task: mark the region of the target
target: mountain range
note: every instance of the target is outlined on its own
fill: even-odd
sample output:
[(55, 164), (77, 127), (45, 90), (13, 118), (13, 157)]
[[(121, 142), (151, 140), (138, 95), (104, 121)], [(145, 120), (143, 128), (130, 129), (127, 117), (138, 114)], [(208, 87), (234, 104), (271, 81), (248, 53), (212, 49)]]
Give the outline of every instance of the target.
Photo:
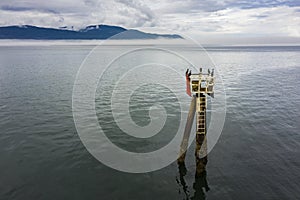
[[(182, 39), (181, 35), (173, 34), (158, 34), (148, 33), (132, 29), (126, 29), (122, 27), (117, 26), (103, 25), (91, 25), (79, 30), (69, 30), (65, 27), (57, 28), (50, 28), (40, 27), (29, 25), (24, 25), (20, 26), (10, 26), (0, 27), (0, 39), (24, 39), (47, 40), (67, 40), (71, 39), (73, 40), (78, 39), (82, 40), (97, 39), (107, 39), (113, 36), (114, 39), (154, 39), (161, 38), (178, 39)], [(123, 34), (116, 35), (120, 33)]]

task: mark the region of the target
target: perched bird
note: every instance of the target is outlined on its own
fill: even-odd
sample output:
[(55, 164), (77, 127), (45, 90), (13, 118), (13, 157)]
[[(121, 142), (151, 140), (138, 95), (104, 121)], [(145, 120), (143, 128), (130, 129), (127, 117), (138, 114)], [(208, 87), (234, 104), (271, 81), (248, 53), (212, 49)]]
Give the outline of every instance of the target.
[(185, 74), (188, 75), (189, 69), (187, 69)]

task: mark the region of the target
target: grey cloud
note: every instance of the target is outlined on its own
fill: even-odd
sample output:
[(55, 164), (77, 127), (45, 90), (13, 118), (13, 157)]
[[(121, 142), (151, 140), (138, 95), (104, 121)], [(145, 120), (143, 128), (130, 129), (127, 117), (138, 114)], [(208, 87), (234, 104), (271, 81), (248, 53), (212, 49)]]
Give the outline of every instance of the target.
[[(259, 8), (274, 7), (281, 6), (296, 7), (300, 6), (300, 1), (298, 0), (188, 0), (184, 1), (180, 0), (166, 0), (164, 5), (165, 7), (165, 11), (169, 13), (182, 13), (207, 12), (213, 12), (226, 9), (229, 8), (233, 8), (248, 9)], [(148, 4), (151, 4), (152, 1), (148, 0)], [(161, 3), (158, 0), (157, 4)]]
[(38, 11), (42, 12), (63, 13), (75, 13), (86, 12), (90, 10), (93, 6), (89, 6), (86, 4), (81, 0), (77, 0), (69, 1), (71, 0), (64, 1), (54, 0), (46, 2), (45, 1), (27, 0), (16, 0), (12, 1), (2, 0), (4, 1), (0, 1), (0, 8), (1, 10), (12, 11), (20, 12), (21, 11)]
[(0, 7), (1, 10), (12, 11), (24, 11), (33, 10), (36, 8), (21, 7), (6, 5), (4, 5)]
[(254, 17), (258, 19), (266, 18), (270, 16), (268, 15), (253, 15), (249, 17)]
[(129, 7), (135, 10), (136, 11), (135, 14), (138, 19), (136, 23), (136, 26), (142, 26), (147, 22), (153, 23), (154, 19), (155, 21), (155, 16), (153, 12), (151, 10), (147, 5), (140, 1), (128, 0), (118, 0), (116, 1), (122, 4), (126, 7)]
[(291, 7), (295, 7), (300, 6), (300, 2), (296, 0), (284, 0), (286, 1), (278, 0), (259, 0), (247, 1), (243, 0), (245, 1), (233, 1), (228, 4), (229, 7), (238, 7), (244, 9), (258, 8), (267, 7), (287, 6)]
[(24, 11), (37, 11), (49, 13), (54, 13), (58, 14), (59, 12), (56, 11), (51, 9), (43, 9), (30, 7), (14, 6), (8, 5), (4, 5), (0, 7), (0, 10), (9, 11), (23, 12)]
[(84, 4), (87, 6), (93, 7), (98, 5), (98, 1), (96, 0), (84, 0)]
[[(299, 11), (300, 4), (300, 0), (106, 0), (53, 0), (49, 1), (27, 0), (0, 0), (0, 9), (1, 25), (24, 24), (29, 24), (54, 27), (66, 26), (70, 27), (73, 26), (78, 29), (91, 24), (98, 24), (102, 23), (123, 26), (127, 28), (132, 28), (152, 26), (172, 30), (176, 30), (186, 32), (192, 32), (198, 35), (202, 33), (206, 36), (214, 34), (246, 34), (250, 35), (256, 34), (258, 29), (263, 34), (288, 35), (299, 36), (299, 23), (295, 20)], [(281, 9), (273, 9), (277, 7)], [(260, 19), (260, 23), (256, 22)]]
[[(0, 11), (16, 12), (16, 15), (26, 15), (22, 13), (29, 13), (38, 12), (43, 14), (48, 13), (57, 14), (61, 18), (66, 19), (57, 21), (58, 26), (64, 26), (66, 25), (71, 26), (74, 24), (62, 24), (65, 23), (73, 23), (78, 24), (89, 23), (85, 25), (96, 23), (108, 23), (130, 27), (151, 26), (155, 25), (157, 19), (155, 15), (147, 5), (143, 1), (123, 0), (102, 1), (98, 0), (53, 0), (48, 2), (32, 0), (16, 0), (12, 1), (4, 0), (0, 2)], [(30, 21), (36, 21), (31, 17)], [(29, 21), (28, 18), (21, 21)], [(39, 21), (47, 22), (45, 19)]]

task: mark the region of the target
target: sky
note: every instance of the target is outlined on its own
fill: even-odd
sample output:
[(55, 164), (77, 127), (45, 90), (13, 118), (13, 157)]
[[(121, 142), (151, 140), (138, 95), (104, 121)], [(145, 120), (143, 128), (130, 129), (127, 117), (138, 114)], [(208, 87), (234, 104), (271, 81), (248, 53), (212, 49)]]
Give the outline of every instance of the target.
[(166, 31), (172, 33), (177, 33), (189, 36), (202, 43), (211, 44), (300, 44), (300, 0), (52, 0), (48, 1), (42, 0), (0, 0), (0, 26), (15, 25), (23, 25), (27, 24), (48, 27), (60, 27), (67, 26), (70, 28), (79, 29), (92, 24), (105, 24), (114, 25), (142, 30), (152, 30), (155, 32)]

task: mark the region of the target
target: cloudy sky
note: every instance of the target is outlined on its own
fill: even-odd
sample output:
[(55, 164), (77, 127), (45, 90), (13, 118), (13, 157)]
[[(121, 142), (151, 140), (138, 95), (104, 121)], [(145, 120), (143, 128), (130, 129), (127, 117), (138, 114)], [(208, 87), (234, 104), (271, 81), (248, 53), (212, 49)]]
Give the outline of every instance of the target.
[(287, 43), (300, 44), (300, 0), (72, 0), (71, 0), (0, 0), (0, 8), (1, 26), (10, 25), (20, 25), (27, 24), (50, 27), (73, 26), (77, 29), (84, 27), (91, 24), (109, 24), (122, 26), (128, 28), (145, 29), (145, 27), (151, 27), (158, 30), (162, 29), (182, 33), (190, 36), (202, 43), (235, 43), (239, 44), (250, 43)]

